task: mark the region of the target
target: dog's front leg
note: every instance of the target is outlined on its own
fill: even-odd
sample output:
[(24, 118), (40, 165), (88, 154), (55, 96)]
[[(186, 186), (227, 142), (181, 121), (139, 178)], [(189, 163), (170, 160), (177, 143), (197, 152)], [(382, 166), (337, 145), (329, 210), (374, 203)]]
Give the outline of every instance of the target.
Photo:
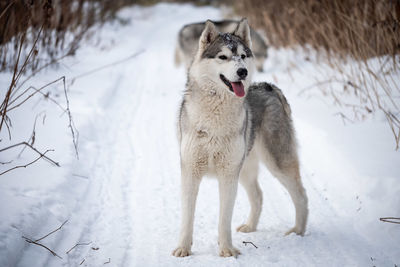
[(231, 225), (233, 210), (234, 205), (237, 191), (238, 183), (238, 175), (234, 176), (228, 176), (219, 177), (219, 189), (220, 201), (219, 224), (219, 235), (218, 239), (219, 247), (219, 255), (223, 257), (228, 257), (232, 256), (237, 257), (238, 254), (240, 254), (239, 250), (233, 247), (232, 242), (231, 229)]
[(178, 247), (174, 250), (172, 254), (177, 257), (183, 257), (191, 255), (191, 250), (193, 230), (193, 225), (195, 209), (196, 201), (197, 196), (201, 179), (202, 178), (194, 174), (190, 171), (185, 171), (185, 168), (182, 168), (181, 187), (182, 214), (181, 225), (181, 229), (179, 242)]

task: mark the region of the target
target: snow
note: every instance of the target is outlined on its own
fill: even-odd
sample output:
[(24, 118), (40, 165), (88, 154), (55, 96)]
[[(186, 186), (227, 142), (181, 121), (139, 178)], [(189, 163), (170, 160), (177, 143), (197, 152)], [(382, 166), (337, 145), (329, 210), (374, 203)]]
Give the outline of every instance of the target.
[[(251, 234), (233, 233), (233, 243), (243, 253), (237, 258), (219, 258), (217, 248), (218, 193), (216, 180), (204, 179), (199, 193), (194, 230), (193, 255), (186, 258), (176, 258), (170, 255), (177, 243), (180, 221), (180, 176), (178, 147), (175, 129), (178, 108), (186, 78), (184, 68), (174, 68), (173, 55), (177, 32), (183, 24), (209, 19), (219, 19), (222, 15), (217, 8), (172, 4), (159, 4), (152, 7), (133, 7), (122, 10), (118, 15), (130, 21), (126, 26), (112, 22), (97, 30), (95, 37), (84, 44), (74, 57), (63, 60), (58, 69), (48, 69), (27, 82), (38, 87), (66, 75), (72, 115), (79, 133), (79, 160), (76, 159), (66, 114), (56, 105), (37, 96), (10, 114), (13, 123), (11, 142), (5, 130), (1, 132), (1, 148), (29, 139), (36, 115), (41, 114), (36, 125), (35, 147), (42, 151), (55, 149), (47, 155), (60, 163), (61, 167), (55, 167), (42, 160), (25, 169), (17, 169), (0, 177), (0, 266), (78, 266), (84, 260), (81, 266), (101, 266), (110, 260), (110, 266), (379, 266), (400, 266), (400, 226), (393, 224), (380, 222), (379, 217), (400, 216), (400, 154), (394, 150), (394, 142), (387, 125), (379, 114), (362, 123), (344, 125), (327, 98), (299, 95), (300, 90), (315, 82), (315, 74), (323, 72), (300, 51), (270, 49), (264, 66), (265, 72), (256, 74), (255, 81), (270, 81), (282, 89), (291, 105), (299, 144), (303, 180), (309, 199), (310, 219), (305, 237), (283, 235), (294, 222), (294, 210), (288, 194), (275, 178), (263, 167), (260, 172), (260, 183), (263, 190), (264, 204), (258, 230)], [(249, 208), (244, 190), (239, 188), (232, 224), (233, 228), (245, 221)], [(19, 160), (15, 158), (21, 149), (14, 149), (0, 154), (0, 162), (15, 159), (11, 166), (28, 162), (38, 156), (26, 149)], [(42, 240), (43, 244), (55, 251), (62, 259), (53, 256), (44, 248), (28, 243), (21, 237), (38, 238), (57, 228), (67, 220), (61, 230)], [(143, 50), (140, 54), (120, 64), (81, 77), (77, 75), (125, 58)], [(62, 84), (58, 83), (46, 90), (65, 107)], [(10, 73), (0, 73), (0, 85), (6, 89), (10, 79)], [(76, 243), (87, 243), (91, 245), (81, 245), (66, 254)], [(250, 244), (244, 245), (243, 241), (253, 241), (257, 249)], [(10, 165), (0, 165), (0, 171), (6, 170)]]

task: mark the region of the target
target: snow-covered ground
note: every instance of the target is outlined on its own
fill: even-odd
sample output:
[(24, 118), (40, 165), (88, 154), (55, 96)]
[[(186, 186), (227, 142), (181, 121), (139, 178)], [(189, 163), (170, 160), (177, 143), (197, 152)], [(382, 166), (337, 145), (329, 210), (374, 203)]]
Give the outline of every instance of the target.
[[(400, 152), (394, 151), (394, 140), (381, 114), (362, 123), (344, 125), (327, 98), (299, 96), (300, 90), (316, 82), (313, 74), (322, 72), (301, 51), (271, 50), (264, 66), (265, 72), (256, 74), (255, 80), (273, 82), (284, 91), (291, 105), (299, 142), (303, 181), (309, 197), (310, 219), (305, 237), (283, 235), (294, 222), (294, 210), (287, 192), (263, 167), (259, 174), (264, 196), (264, 204), (258, 231), (249, 234), (233, 233), (233, 244), (243, 252), (238, 258), (219, 258), (217, 251), (218, 193), (216, 180), (204, 178), (199, 194), (194, 233), (193, 255), (186, 258), (174, 258), (171, 253), (177, 243), (180, 220), (180, 176), (178, 146), (175, 131), (177, 112), (186, 77), (183, 67), (174, 68), (173, 55), (177, 32), (183, 24), (222, 16), (219, 10), (209, 7), (195, 7), (190, 5), (160, 4), (153, 7), (133, 7), (122, 10), (119, 15), (131, 21), (126, 25), (108, 24), (72, 58), (65, 59), (58, 69), (47, 70), (29, 81), (30, 85), (39, 87), (64, 75), (67, 79), (68, 91), (72, 114), (79, 133), (79, 160), (76, 159), (66, 114), (53, 103), (36, 96), (19, 109), (10, 112), (13, 125), (11, 142), (6, 131), (1, 132), (0, 148), (29, 139), (37, 115), (35, 147), (41, 150), (52, 149), (47, 155), (60, 163), (61, 167), (54, 167), (43, 159), (25, 169), (17, 169), (0, 177), (0, 266), (101, 266), (108, 261), (111, 266), (389, 266), (400, 265), (400, 225), (379, 222), (379, 217), (400, 216)], [(12, 163), (0, 166), (0, 171), (31, 160), (38, 156), (27, 149), (16, 159), (20, 147), (0, 154), (1, 163), (13, 159)], [(233, 227), (244, 222), (250, 209), (244, 190), (240, 188), (236, 202), (233, 219)], [(55, 251), (62, 259), (53, 256), (45, 248), (26, 242), (21, 236), (36, 239), (59, 227), (65, 220), (69, 220), (60, 230), (40, 242)], [(127, 57), (141, 51), (139, 55), (123, 63), (74, 79), (78, 75)], [(45, 90), (65, 107), (62, 83), (58, 83)], [(0, 73), (0, 87), (5, 89), (11, 78), (9, 73)], [(252, 241), (258, 248), (243, 245), (243, 241)], [(91, 244), (78, 246), (67, 254), (66, 252), (79, 243)]]

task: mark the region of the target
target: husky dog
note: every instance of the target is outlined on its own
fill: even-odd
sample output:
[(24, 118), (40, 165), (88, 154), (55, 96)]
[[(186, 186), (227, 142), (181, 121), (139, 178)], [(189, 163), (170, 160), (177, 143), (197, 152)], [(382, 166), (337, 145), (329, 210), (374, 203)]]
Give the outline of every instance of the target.
[(296, 215), (295, 226), (287, 232), (303, 235), (305, 231), (308, 213), (306, 194), (301, 182), (294, 130), (292, 124), (290, 108), (281, 90), (274, 86), (266, 83), (261, 83), (250, 86), (253, 69), (254, 59), (251, 48), (250, 30), (246, 19), (243, 19), (232, 33), (220, 34), (212, 21), (207, 21), (199, 41), (199, 47), (188, 73), (187, 86), (180, 109), (178, 128), (181, 163), (182, 222), (179, 242), (172, 254), (178, 257), (183, 257), (191, 254), (193, 226), (196, 200), (201, 179), (206, 174), (216, 176), (219, 184), (220, 204), (218, 233), (219, 255), (224, 257), (237, 256), (240, 252), (232, 246), (231, 229), (231, 219), (239, 181), (247, 192), (251, 207), (250, 214), (246, 223), (236, 229), (241, 232), (251, 232), (256, 230), (260, 215), (262, 203), (262, 193), (257, 180), (259, 160), (263, 162), (271, 172), (287, 188), (295, 207)]
[[(198, 47), (198, 42), (199, 38), (205, 27), (205, 22), (202, 22), (185, 25), (179, 32), (178, 37), (178, 41), (176, 46), (175, 55), (175, 63), (178, 67), (181, 63), (183, 61), (187, 69), (189, 67), (197, 51)], [(256, 66), (259, 71), (263, 71), (263, 64), (267, 56), (267, 51), (268, 47), (265, 43), (262, 37), (254, 30), (250, 27), (250, 33), (253, 46), (252, 51), (255, 58), (255, 62)], [(221, 32), (228, 33), (226, 32), (232, 33), (236, 28), (239, 22), (234, 20), (225, 20), (221, 21), (212, 21), (219, 31)]]

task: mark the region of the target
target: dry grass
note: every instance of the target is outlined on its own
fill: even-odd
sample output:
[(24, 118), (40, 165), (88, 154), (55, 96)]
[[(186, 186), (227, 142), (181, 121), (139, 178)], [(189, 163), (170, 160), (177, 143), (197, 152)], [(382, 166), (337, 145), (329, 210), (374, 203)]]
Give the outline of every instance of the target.
[(236, 5), (236, 10), (240, 15), (248, 17), (251, 24), (264, 30), (271, 46), (276, 47), (311, 47), (326, 56), (326, 61), (321, 64), (327, 64), (338, 71), (332, 76), (326, 77), (326, 81), (318, 81), (318, 88), (332, 97), (339, 106), (353, 110), (353, 120), (362, 119), (379, 111), (384, 114), (395, 137), (396, 149), (399, 149), (400, 133), (400, 105), (399, 101), (400, 89), (400, 0), (382, 0), (378, 1), (368, 0), (361, 1), (345, 0), (340, 1), (320, 0), (307, 0), (303, 1), (289, 0), (251, 0), (241, 1), (237, 0)]
[(74, 54), (76, 50), (79, 46), (79, 42), (85, 37), (89, 29), (96, 23), (102, 23), (116, 17), (116, 12), (124, 6), (143, 1), (127, 0), (89, 0), (55, 1), (48, 0), (42, 1), (32, 1), (8, 0), (6, 1), (0, 1), (0, 70), (11, 70), (14, 66), (18, 56), (18, 48), (23, 37), (24, 41), (21, 54), (21, 58), (25, 58), (36, 37), (40, 34), (40, 40), (36, 46), (36, 52), (30, 59), (29, 68), (34, 70), (50, 62), (55, 62), (58, 58)]
[[(18, 108), (36, 95), (42, 95), (44, 99), (50, 100), (63, 110), (68, 116), (69, 120), (68, 126), (71, 132), (76, 155), (78, 158), (78, 150), (77, 146), (78, 134), (73, 122), (69, 106), (65, 77), (63, 76), (39, 88), (28, 86), (23, 87), (28, 80), (37, 73), (56, 63), (66, 56), (74, 54), (82, 39), (87, 35), (88, 31), (93, 25), (104, 22), (115, 17), (117, 11), (122, 7), (137, 1), (129, 0), (89, 0), (55, 1), (48, 0), (38, 1), (9, 0), (0, 2), (0, 71), (10, 70), (10, 83), (8, 88), (3, 88), (2, 100), (0, 104), (0, 131), (4, 130), (8, 132), (8, 143), (12, 138), (12, 118), (9, 112)], [(8, 146), (0, 151), (5, 151), (23, 145), (38, 153), (39, 157), (25, 164), (21, 164), (4, 171), (0, 175), (19, 168), (25, 168), (44, 158), (59, 167), (58, 163), (52, 160), (44, 154), (53, 150), (47, 150), (43, 153), (33, 147), (35, 140), (35, 127), (29, 141)], [(59, 82), (63, 83), (64, 93), (66, 101), (66, 107), (61, 106), (49, 93), (43, 93), (44, 89)], [(3, 164), (11, 163), (11, 160)], [(24, 148), (19, 154), (23, 152)]]

